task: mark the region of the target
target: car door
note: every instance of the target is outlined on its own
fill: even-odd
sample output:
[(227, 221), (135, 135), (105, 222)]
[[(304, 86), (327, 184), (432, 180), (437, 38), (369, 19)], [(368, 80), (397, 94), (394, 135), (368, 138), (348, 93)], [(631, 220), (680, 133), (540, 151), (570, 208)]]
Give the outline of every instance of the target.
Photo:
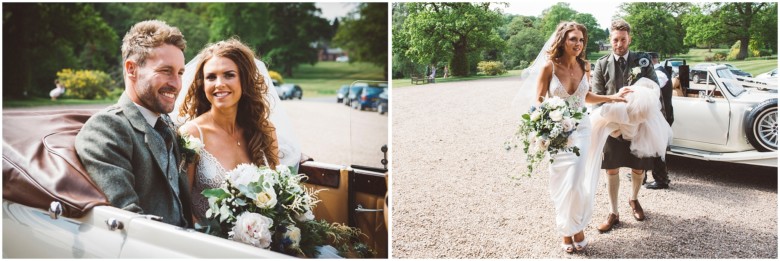
[(691, 89), (700, 89), (710, 94), (698, 97), (683, 97), (675, 96), (673, 99), (673, 104), (675, 120), (672, 126), (674, 133), (673, 145), (679, 145), (690, 142), (717, 145), (724, 145), (727, 143), (731, 114), (729, 100), (722, 96), (711, 97), (715, 90), (720, 91), (720, 86), (713, 84), (713, 78), (708, 75), (708, 80), (710, 84), (691, 84)]

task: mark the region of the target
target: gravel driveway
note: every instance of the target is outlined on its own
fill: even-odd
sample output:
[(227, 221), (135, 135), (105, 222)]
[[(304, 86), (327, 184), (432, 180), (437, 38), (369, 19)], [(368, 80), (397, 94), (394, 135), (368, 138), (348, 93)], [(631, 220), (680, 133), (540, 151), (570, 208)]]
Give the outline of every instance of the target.
[(398, 258), (777, 258), (777, 169), (708, 162), (670, 156), (668, 165), (672, 182), (669, 190), (641, 190), (638, 196), (648, 218), (643, 223), (633, 219), (627, 202), (631, 184), (625, 175), (630, 169), (621, 169), (619, 203), (621, 224), (609, 233), (599, 234), (595, 227), (606, 219), (608, 212), (608, 200), (603, 175), (597, 192), (593, 219), (585, 231), (590, 243), (585, 254), (565, 254), (560, 249), (560, 239), (553, 229), (555, 213), (547, 190), (548, 180), (544, 175), (511, 179), (523, 169), (524, 160), (518, 151), (507, 152), (502, 145), (514, 131), (520, 115), (511, 114), (510, 104), (520, 83), (518, 77), (435, 84), (393, 89), (392, 106), (393, 149), (392, 206), (392, 256)]

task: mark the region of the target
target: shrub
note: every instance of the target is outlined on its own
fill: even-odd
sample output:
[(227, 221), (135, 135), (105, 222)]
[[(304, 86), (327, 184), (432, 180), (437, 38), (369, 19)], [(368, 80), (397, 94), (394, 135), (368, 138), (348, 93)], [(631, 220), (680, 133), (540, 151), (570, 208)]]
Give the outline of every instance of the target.
[(280, 84), (284, 82), (283, 79), (283, 77), (278, 72), (271, 70), (269, 70), (269, 75), (272, 80), (276, 80)]
[(716, 61), (724, 61), (728, 57), (728, 53), (724, 51), (720, 51), (713, 54), (712, 59)]
[(64, 86), (71, 97), (81, 99), (104, 99), (108, 98), (109, 88), (114, 89), (116, 83), (109, 75), (104, 72), (96, 70), (79, 70), (75, 71), (71, 69), (67, 68), (57, 72), (57, 77)]
[(529, 66), (529, 62), (524, 60), (523, 60), (519, 62), (518, 67), (521, 67), (518, 69), (524, 69), (528, 67)]
[(714, 60), (714, 56), (705, 56), (704, 59), (705, 62), (710, 62)]
[(482, 61), (478, 63), (477, 68), (480, 73), (487, 75), (496, 75), (503, 74), (507, 72), (504, 67), (503, 63), (496, 61)]

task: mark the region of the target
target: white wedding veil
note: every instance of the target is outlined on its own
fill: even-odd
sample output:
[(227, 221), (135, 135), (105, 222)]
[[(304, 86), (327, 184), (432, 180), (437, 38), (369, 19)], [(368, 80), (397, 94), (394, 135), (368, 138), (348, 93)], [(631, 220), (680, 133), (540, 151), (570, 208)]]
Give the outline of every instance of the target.
[(553, 32), (541, 49), (535, 60), (521, 73), (521, 83), (520, 88), (512, 103), (512, 111), (516, 113), (516, 115), (521, 115), (527, 112), (533, 104), (535, 106), (538, 83), (543, 69), (549, 58), (548, 52), (552, 46), (556, 33)]
[[(268, 87), (266, 95), (270, 108), (270, 113), (269, 120), (275, 125), (279, 151), (279, 160), (280, 164), (290, 166), (297, 169), (301, 156), (301, 151), (299, 143), (293, 133), (292, 125), (284, 109), (265, 65), (263, 62), (255, 57), (255, 64), (258, 68), (258, 72), (263, 76)], [(194, 79), (198, 64), (200, 60), (200, 54), (185, 65), (185, 72), (182, 79), (182, 87), (176, 100), (174, 110), (168, 115), (178, 127), (182, 125), (187, 121), (186, 117), (179, 117), (179, 111), (183, 104), (186, 95)]]

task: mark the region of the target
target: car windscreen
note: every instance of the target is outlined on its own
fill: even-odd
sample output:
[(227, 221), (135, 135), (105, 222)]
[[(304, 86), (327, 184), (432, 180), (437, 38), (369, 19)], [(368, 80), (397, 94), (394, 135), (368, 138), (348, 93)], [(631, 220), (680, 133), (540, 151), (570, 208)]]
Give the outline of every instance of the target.
[(731, 72), (728, 68), (725, 68), (716, 70), (716, 72), (721, 81), (729, 93), (736, 97), (746, 91), (743, 86), (739, 83)]
[(383, 92), (384, 89), (379, 87), (369, 87), (365, 89), (366, 95), (376, 95), (382, 92)]

